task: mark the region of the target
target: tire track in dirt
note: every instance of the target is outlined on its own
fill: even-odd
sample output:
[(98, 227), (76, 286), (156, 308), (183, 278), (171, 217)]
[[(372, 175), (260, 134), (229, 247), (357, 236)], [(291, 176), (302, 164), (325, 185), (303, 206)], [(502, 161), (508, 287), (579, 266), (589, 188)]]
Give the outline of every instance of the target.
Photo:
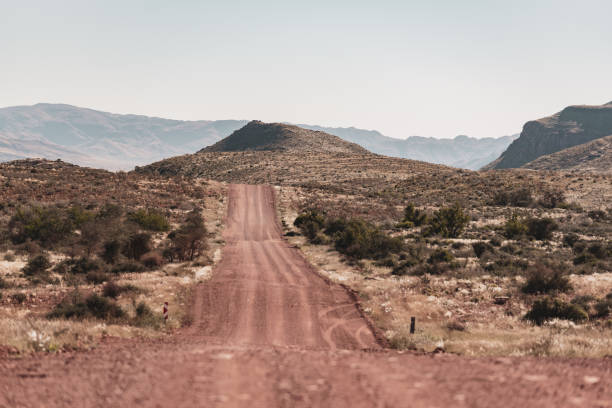
[[(331, 284), (318, 275), (302, 256), (283, 239), (276, 214), (273, 189), (267, 186), (233, 185), (229, 191), (230, 202), (227, 218), (228, 222), (224, 236), (226, 243), (221, 263), (214, 269), (213, 279), (197, 288), (195, 305), (206, 310), (196, 310), (194, 314), (194, 327), (207, 337), (218, 337), (234, 344), (248, 344), (284, 346), (301, 346), (336, 349), (379, 348), (377, 342), (348, 293), (339, 286)], [(324, 308), (347, 307), (354, 309), (345, 322), (343, 314), (333, 313), (320, 313)], [(199, 298), (208, 299), (203, 303)]]

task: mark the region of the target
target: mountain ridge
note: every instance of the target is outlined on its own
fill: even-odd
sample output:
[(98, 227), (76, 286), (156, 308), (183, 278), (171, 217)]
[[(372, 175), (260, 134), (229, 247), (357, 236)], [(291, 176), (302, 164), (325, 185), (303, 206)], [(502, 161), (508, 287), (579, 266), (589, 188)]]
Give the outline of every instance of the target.
[[(65, 104), (40, 103), (32, 106), (25, 105), (0, 108), (0, 161), (32, 157), (67, 160), (76, 164), (116, 170), (127, 170), (166, 158), (194, 152), (205, 146), (210, 146), (248, 123), (247, 120), (215, 120), (186, 121), (132, 114), (117, 114)], [(477, 169), (497, 157), (511, 141), (509, 137), (477, 139), (471, 138), (467, 140), (460, 136), (453, 139), (440, 139), (412, 136), (406, 139), (397, 139), (386, 136), (377, 131), (354, 128), (328, 128), (316, 125), (303, 125), (297, 125), (305, 129), (322, 131), (340, 137), (349, 142), (356, 143), (375, 153), (393, 157), (405, 158), (471, 169)]]
[(597, 173), (612, 173), (612, 135), (596, 139), (592, 141), (565, 149), (548, 155), (541, 156), (535, 160), (523, 165), (522, 168), (537, 170), (557, 170), (570, 171), (574, 170), (581, 171), (587, 171)]
[(612, 103), (601, 105), (577, 105), (569, 106), (554, 115), (527, 122), (524, 126), (519, 138), (512, 142), (504, 152), (496, 160), (484, 167), (484, 169), (494, 169), (517, 168), (532, 162), (540, 157), (548, 155), (604, 137), (612, 134)]

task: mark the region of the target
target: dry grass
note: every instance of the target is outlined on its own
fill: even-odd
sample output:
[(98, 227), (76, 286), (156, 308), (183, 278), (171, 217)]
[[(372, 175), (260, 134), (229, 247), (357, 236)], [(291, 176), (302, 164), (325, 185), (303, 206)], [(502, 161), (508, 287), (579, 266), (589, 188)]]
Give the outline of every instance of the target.
[[(454, 251), (461, 267), (449, 275), (433, 276), (429, 275), (396, 277), (390, 275), (390, 268), (378, 266), (367, 260), (356, 262), (347, 259), (327, 245), (312, 245), (302, 236), (288, 236), (291, 242), (299, 247), (312, 264), (318, 267), (321, 274), (336, 282), (348, 285), (359, 293), (362, 307), (378, 328), (384, 332), (391, 345), (396, 348), (432, 351), (437, 348), (464, 355), (514, 356), (519, 355), (600, 357), (612, 354), (612, 326), (609, 321), (601, 320), (579, 325), (564, 321), (554, 321), (541, 327), (535, 326), (523, 319), (533, 299), (519, 291), (525, 279), (521, 274), (493, 275), (485, 272), (469, 246), (454, 250), (449, 243), (456, 242), (470, 243), (479, 239), (438, 240), (427, 245), (432, 248), (442, 246)], [(568, 301), (577, 296), (590, 295), (601, 298), (612, 290), (612, 272), (605, 272), (588, 275), (570, 275), (573, 292), (559, 296)], [(307, 196), (300, 188), (278, 187), (279, 215), (286, 230), (296, 232), (292, 225), (303, 203)], [(571, 260), (571, 250), (562, 247), (559, 235), (553, 243), (502, 241), (501, 245), (513, 244), (524, 248), (523, 255), (534, 258), (556, 251)], [(479, 220), (470, 227), (474, 235), (485, 226), (499, 224), (500, 210), (484, 208), (479, 214)], [(567, 216), (566, 210), (546, 210), (546, 213), (559, 218)], [(409, 334), (411, 316), (416, 317), (417, 329), (414, 335)], [(497, 297), (508, 297), (506, 304), (496, 304)], [(344, 201), (342, 196), (334, 204), (337, 209)], [(532, 212), (543, 211), (535, 209), (526, 209)]]
[[(80, 168), (62, 163), (43, 161), (26, 161), (0, 165), (0, 191), (6, 199), (0, 211), (0, 225), (5, 223), (18, 206), (35, 203), (40, 206), (73, 203), (85, 207), (115, 202), (129, 208), (159, 208), (165, 210), (171, 224), (174, 229), (192, 208), (199, 207), (208, 232), (206, 251), (193, 261), (168, 263), (154, 269), (136, 273), (123, 273), (111, 276), (114, 283), (128, 289), (121, 292), (116, 301), (127, 314), (126, 318), (112, 323), (91, 319), (80, 320), (48, 319), (47, 315), (55, 305), (74, 290), (70, 276), (51, 272), (49, 283), (28, 281), (21, 271), (28, 259), (28, 253), (19, 253), (8, 240), (0, 241), (0, 292), (0, 350), (7, 349), (11, 352), (56, 351), (71, 349), (92, 348), (103, 336), (132, 337), (156, 337), (182, 326), (187, 321), (191, 289), (195, 283), (209, 278), (212, 266), (219, 261), (223, 241), (221, 237), (227, 201), (226, 186), (221, 183), (200, 180), (187, 182), (180, 179), (160, 179)], [(81, 280), (77, 289), (84, 294), (102, 294), (104, 284), (94, 284)], [(63, 245), (48, 250), (49, 259), (55, 265), (67, 257)], [(139, 303), (145, 303), (153, 313), (147, 321), (135, 321), (136, 308)], [(162, 317), (162, 304), (167, 301), (170, 307), (169, 320), (164, 326)], [(166, 233), (153, 233), (153, 244), (159, 246), (166, 238)]]

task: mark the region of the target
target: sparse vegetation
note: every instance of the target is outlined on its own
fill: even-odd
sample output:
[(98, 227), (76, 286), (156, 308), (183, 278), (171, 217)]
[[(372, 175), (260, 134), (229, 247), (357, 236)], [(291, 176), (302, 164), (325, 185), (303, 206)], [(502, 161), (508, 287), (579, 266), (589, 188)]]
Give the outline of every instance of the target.
[(521, 288), (524, 293), (533, 294), (544, 294), (552, 292), (566, 292), (572, 289), (572, 287), (566, 274), (559, 270), (543, 265), (538, 264), (530, 268), (527, 272), (527, 281)]
[(441, 209), (435, 212), (429, 221), (428, 226), (428, 231), (430, 234), (439, 235), (446, 238), (457, 238), (464, 230), (468, 223), (470, 218), (459, 204), (456, 204), (451, 207)]
[(140, 209), (136, 211), (128, 214), (128, 219), (134, 222), (144, 229), (151, 231), (168, 231), (170, 227), (169, 223), (165, 216), (158, 210), (152, 209)]
[(538, 240), (550, 240), (554, 231), (558, 229), (558, 224), (553, 219), (549, 218), (537, 218), (533, 217), (526, 220), (527, 230), (529, 235)]
[(404, 217), (399, 225), (401, 228), (405, 228), (418, 227), (426, 223), (427, 219), (427, 214), (416, 208), (414, 204), (410, 203), (404, 208)]
[[(0, 326), (4, 331), (0, 346), (21, 336), (24, 329), (11, 329), (28, 325), (24, 317), (40, 326), (67, 327), (68, 334), (47, 333), (51, 341), (43, 349), (49, 351), (69, 347), (88, 347), (97, 341), (104, 331), (96, 329), (100, 319), (111, 324), (105, 330), (120, 336), (151, 335), (161, 327), (162, 319), (154, 313), (149, 316), (141, 306), (140, 316), (136, 308), (139, 303), (154, 301), (160, 296), (173, 299), (173, 292), (182, 293), (189, 283), (184, 276), (191, 276), (194, 267), (186, 263), (164, 271), (166, 261), (160, 254), (174, 243), (166, 233), (172, 225), (185, 224), (192, 208), (204, 208), (198, 212), (199, 223), (192, 220), (191, 225), (199, 225), (206, 231), (204, 217), (210, 217), (215, 236), (219, 235), (224, 186), (200, 181), (186, 183), (180, 180), (170, 180), (81, 168), (64, 163), (41, 160), (28, 160), (0, 164), (0, 190), (4, 199), (0, 208), (0, 256), (4, 263), (0, 271)], [(206, 265), (210, 255), (206, 252), (208, 233), (203, 233), (191, 260)], [(175, 316), (183, 314), (181, 302), (176, 302)], [(19, 350), (31, 351), (29, 343), (19, 343)], [(178, 316), (168, 327), (176, 327), (181, 322)], [(186, 262), (175, 256), (173, 262)], [(126, 275), (136, 272), (140, 275)]]
[(525, 315), (525, 319), (529, 320), (538, 325), (541, 325), (548, 320), (557, 319), (568, 320), (579, 323), (588, 319), (588, 314), (579, 306), (574, 304), (568, 303), (556, 298), (545, 297), (535, 301), (530, 311)]

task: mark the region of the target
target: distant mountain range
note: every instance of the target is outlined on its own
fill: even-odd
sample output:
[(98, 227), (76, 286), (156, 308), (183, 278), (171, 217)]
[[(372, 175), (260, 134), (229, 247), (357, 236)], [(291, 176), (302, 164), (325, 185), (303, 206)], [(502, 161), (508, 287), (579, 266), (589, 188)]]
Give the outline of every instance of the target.
[(612, 156), (612, 152), (608, 151), (611, 147), (609, 139), (598, 141), (612, 134), (612, 102), (606, 104), (592, 106), (584, 105), (570, 106), (549, 117), (527, 122), (524, 126), (519, 138), (514, 141), (500, 157), (485, 167), (485, 169), (500, 169), (521, 167), (544, 170), (563, 170), (578, 169), (609, 172), (612, 167), (612, 161), (607, 160)]
[[(59, 158), (77, 164), (114, 170), (127, 170), (169, 157), (195, 152), (206, 146), (212, 145), (248, 123), (246, 120), (192, 121), (182, 121), (135, 115), (120, 115), (62, 104), (39, 104), (31, 106), (19, 106), (0, 109), (0, 162), (28, 157)], [(414, 136), (402, 140), (388, 137), (376, 131), (353, 128), (330, 128), (307, 125), (297, 125), (303, 128), (322, 131), (360, 145), (375, 153), (396, 157), (407, 158), (463, 168), (476, 169), (497, 158), (518, 135), (479, 139), (461, 136), (451, 139), (439, 139)]]
[(330, 128), (300, 124), (298, 126), (308, 129), (323, 131), (340, 137), (345, 140), (358, 144), (372, 152), (393, 157), (405, 158), (446, 165), (453, 167), (470, 169), (474, 170), (479, 169), (499, 156), (519, 134), (494, 138), (490, 137), (479, 139), (463, 135), (457, 136), (452, 139), (439, 139), (431, 137), (411, 136), (405, 139), (398, 139), (385, 136), (374, 130), (364, 130), (351, 127), (347, 128)]
[(0, 109), (0, 160), (7, 161), (15, 158), (38, 157), (52, 159), (59, 158), (77, 164), (116, 170), (121, 169), (128, 170), (137, 165), (143, 165), (163, 158), (195, 151), (206, 145), (212, 144), (245, 125), (247, 121), (232, 120), (214, 121), (181, 121), (134, 115), (120, 115), (60, 104), (38, 104), (33, 106), (12, 107)]

